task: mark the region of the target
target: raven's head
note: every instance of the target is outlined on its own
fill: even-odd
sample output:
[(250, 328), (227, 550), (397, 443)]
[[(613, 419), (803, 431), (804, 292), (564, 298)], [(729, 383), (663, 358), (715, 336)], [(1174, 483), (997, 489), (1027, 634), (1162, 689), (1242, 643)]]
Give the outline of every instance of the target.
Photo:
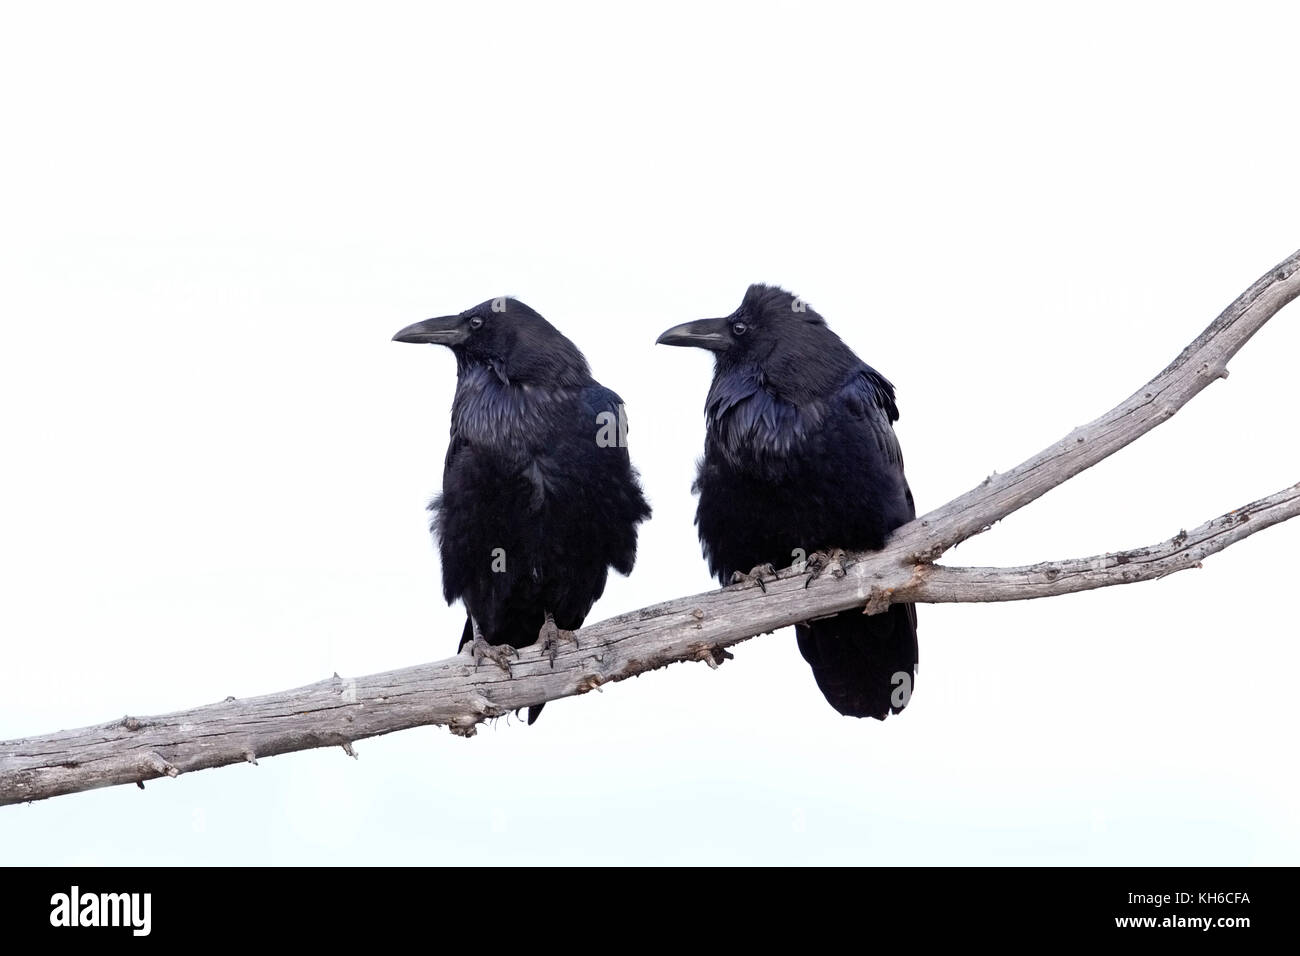
[(532, 308), (515, 298), (499, 297), (479, 304), (458, 314), (429, 319), (403, 328), (393, 337), (393, 341), (446, 345), (456, 356), (459, 368), (477, 365), (489, 367), (506, 383), (541, 383), (557, 385), (584, 385), (591, 379), (585, 358), (574, 344)]
[(848, 372), (860, 362), (827, 325), (823, 317), (798, 297), (776, 286), (753, 284), (748, 289), (740, 306), (727, 317), (691, 321), (671, 328), (660, 335), (656, 344), (697, 347), (715, 352), (717, 377), (722, 377), (733, 371), (754, 372), (763, 384), (784, 397), (794, 399), (821, 392), (824, 388), (842, 383)]

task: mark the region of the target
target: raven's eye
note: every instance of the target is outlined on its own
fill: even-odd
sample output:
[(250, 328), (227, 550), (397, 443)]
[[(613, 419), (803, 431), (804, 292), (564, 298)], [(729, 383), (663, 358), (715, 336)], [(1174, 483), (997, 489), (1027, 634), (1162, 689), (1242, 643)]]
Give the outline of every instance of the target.
[(733, 323), (732, 328), (734, 334), (738, 336), (743, 335), (747, 329), (746, 323), (740, 321)]
[(472, 330), (476, 330), (482, 327), (484, 323), (483, 319), (479, 317), (472, 317), (469, 322), (469, 325)]

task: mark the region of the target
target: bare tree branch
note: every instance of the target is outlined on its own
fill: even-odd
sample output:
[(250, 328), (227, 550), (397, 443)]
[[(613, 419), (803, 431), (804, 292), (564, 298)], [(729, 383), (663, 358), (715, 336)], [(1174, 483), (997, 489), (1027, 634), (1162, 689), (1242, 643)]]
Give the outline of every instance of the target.
[(995, 474), (979, 486), (919, 519), (927, 529), (926, 546), (916, 551), (916, 561), (933, 561), (954, 545), (977, 534), (1077, 474), (1098, 463), (1168, 419), (1210, 383), (1227, 376), (1227, 363), (1272, 316), (1300, 293), (1300, 250), (1267, 272), (1222, 312), (1167, 368), (1117, 406), (1004, 474)]
[(1184, 569), (1200, 567), (1203, 559), (1246, 537), (1300, 514), (1300, 483), (1204, 523), (1191, 531), (1182, 531), (1166, 541), (1148, 547), (1078, 559), (1044, 562), (1024, 567), (988, 568), (934, 566), (922, 567), (915, 586), (905, 586), (890, 596), (891, 602), (961, 603), (1024, 600), (1157, 579)]
[(1293, 486), (1154, 546), (1113, 554), (1013, 568), (954, 568), (931, 563), (955, 544), (978, 533), (1167, 420), (1210, 383), (1227, 375), (1226, 363), (1265, 322), (1300, 293), (1300, 255), (1298, 251), (1252, 285), (1162, 372), (1118, 406), (1005, 474), (992, 476), (966, 494), (896, 531), (883, 551), (851, 556), (841, 566), (809, 583), (805, 574), (788, 568), (762, 592), (739, 586), (682, 598), (614, 617), (582, 629), (579, 647), (564, 646), (553, 663), (534, 648), (525, 648), (509, 674), (488, 663), (476, 668), (466, 655), (354, 679), (336, 677), (297, 689), (244, 700), (235, 699), (157, 717), (127, 717), (108, 724), (0, 743), (0, 806), (106, 786), (142, 781), (317, 747), (338, 746), (353, 757), (355, 740), (424, 725), (443, 724), (460, 735), (471, 736), (480, 721), (524, 707), (579, 694), (678, 661), (701, 660), (715, 667), (728, 657), (727, 646), (810, 618), (858, 607), (875, 614), (895, 602), (977, 602), (1028, 599), (1150, 579), (1200, 564), (1200, 559), (1300, 512), (1300, 485)]

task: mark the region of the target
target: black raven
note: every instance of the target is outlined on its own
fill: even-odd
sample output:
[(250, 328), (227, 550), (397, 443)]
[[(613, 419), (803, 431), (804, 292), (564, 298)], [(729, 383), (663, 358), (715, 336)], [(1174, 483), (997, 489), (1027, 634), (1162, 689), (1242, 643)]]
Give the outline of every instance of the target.
[[(514, 298), (497, 298), (454, 315), (430, 319), (401, 329), (394, 341), (445, 345), (455, 354), (458, 376), (441, 494), (430, 503), (432, 531), (440, 547), (444, 595), (449, 603), (462, 598), (468, 614), (459, 649), (469, 645), (477, 663), (487, 657), (507, 671), (516, 649), (539, 641), (554, 661), (556, 642), (571, 637), (604, 589), (609, 566), (629, 575), (636, 559), (637, 525), (651, 515), (626, 447), (626, 416), (620, 396), (595, 381), (580, 350), (532, 308)], [(528, 723), (535, 721), (542, 707), (530, 707)]]
[[(902, 454), (891, 423), (899, 417), (892, 384), (858, 358), (804, 301), (777, 287), (750, 285), (739, 308), (728, 317), (689, 322), (667, 330), (657, 339), (660, 344), (701, 347), (715, 353), (715, 374), (706, 402), (706, 441), (694, 489), (699, 495), (696, 523), (708, 566), (724, 585), (743, 579), (762, 581), (764, 570), (810, 561), (813, 575), (834, 564), (837, 551), (881, 549), (890, 531), (915, 517), (914, 501), (904, 475)], [(899, 604), (874, 617), (855, 609), (795, 626), (798, 645), (827, 701), (843, 715), (883, 719), (907, 706), (918, 658), (915, 606)]]

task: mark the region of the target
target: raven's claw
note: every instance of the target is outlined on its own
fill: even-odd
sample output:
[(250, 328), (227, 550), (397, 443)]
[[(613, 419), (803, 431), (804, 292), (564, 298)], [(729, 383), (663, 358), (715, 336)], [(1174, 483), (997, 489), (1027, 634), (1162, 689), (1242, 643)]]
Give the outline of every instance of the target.
[(805, 583), (805, 588), (827, 571), (835, 578), (841, 578), (845, 576), (847, 554), (843, 549), (837, 548), (827, 552), (817, 551), (807, 557), (806, 566), (809, 570)]
[(465, 645), (465, 650), (472, 655), (476, 669), (484, 659), (490, 660), (497, 664), (507, 675), (511, 675), (510, 656), (519, 657), (519, 651), (509, 644), (492, 645), (479, 636), (475, 636), (472, 641)]
[(766, 594), (766, 586), (763, 575), (770, 575), (773, 580), (779, 580), (779, 575), (771, 562), (756, 566), (746, 573), (739, 571), (734, 572), (729, 583), (733, 585), (742, 584), (749, 586), (757, 585)]
[(563, 642), (572, 642), (577, 648), (581, 646), (574, 632), (561, 629), (556, 625), (553, 615), (547, 611), (544, 623), (539, 631), (537, 642), (543, 656), (549, 657), (552, 669), (558, 653), (558, 645)]

